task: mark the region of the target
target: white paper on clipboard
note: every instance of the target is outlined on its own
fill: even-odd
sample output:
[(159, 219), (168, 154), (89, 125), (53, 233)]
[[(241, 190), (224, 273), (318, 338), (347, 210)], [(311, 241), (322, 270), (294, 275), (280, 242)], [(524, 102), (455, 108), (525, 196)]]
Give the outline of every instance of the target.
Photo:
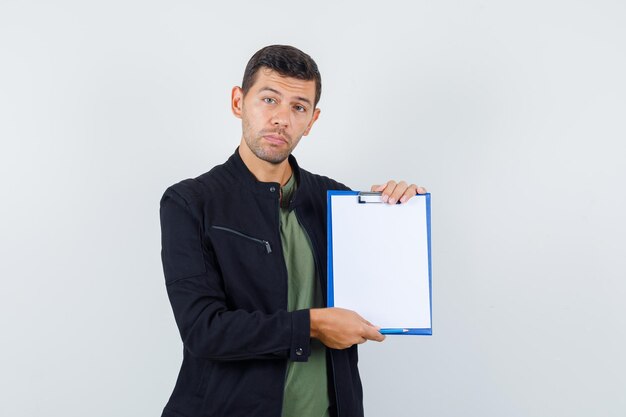
[(406, 203), (393, 205), (381, 203), (369, 195), (364, 204), (359, 202), (359, 192), (343, 191), (328, 191), (328, 296), (329, 306), (341, 307), (355, 311), (372, 323), (383, 328), (409, 328), (408, 334), (432, 334), (431, 311), (430, 201), (430, 194), (419, 195), (412, 198)]

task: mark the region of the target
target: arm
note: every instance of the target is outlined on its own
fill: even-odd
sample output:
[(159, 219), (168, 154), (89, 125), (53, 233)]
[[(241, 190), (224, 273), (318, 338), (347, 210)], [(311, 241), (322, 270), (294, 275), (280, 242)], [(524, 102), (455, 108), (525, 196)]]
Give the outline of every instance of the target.
[(291, 312), (279, 311), (272, 314), (266, 314), (259, 311), (230, 310), (227, 306), (220, 272), (210, 248), (203, 244), (200, 222), (185, 198), (171, 188), (166, 191), (161, 200), (160, 213), (162, 237), (162, 259), (168, 295), (182, 340), (186, 348), (195, 356), (217, 360), (269, 359), (286, 358), (296, 361), (306, 361), (310, 353), (310, 317), (308, 309)]

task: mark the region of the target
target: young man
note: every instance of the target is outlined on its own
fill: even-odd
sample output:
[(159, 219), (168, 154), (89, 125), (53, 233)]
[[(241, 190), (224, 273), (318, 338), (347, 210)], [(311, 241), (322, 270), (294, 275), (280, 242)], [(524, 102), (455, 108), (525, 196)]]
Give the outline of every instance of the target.
[[(242, 137), (239, 147), (225, 163), (194, 179), (188, 179), (168, 187), (161, 200), (162, 258), (168, 294), (184, 346), (183, 362), (175, 388), (163, 412), (163, 417), (319, 417), (330, 416), (355, 417), (363, 415), (362, 388), (357, 366), (357, 344), (370, 340), (382, 341), (384, 337), (377, 328), (355, 312), (339, 308), (325, 308), (326, 278), (326, 190), (348, 189), (343, 184), (300, 168), (291, 153), (302, 137), (307, 136), (321, 111), (316, 107), (321, 93), (321, 80), (316, 64), (308, 55), (293, 47), (276, 45), (261, 49), (249, 60), (241, 87), (233, 87), (231, 104), (234, 115), (242, 120)], [(404, 202), (424, 189), (390, 181), (371, 189), (383, 192), (383, 199), (389, 203)]]

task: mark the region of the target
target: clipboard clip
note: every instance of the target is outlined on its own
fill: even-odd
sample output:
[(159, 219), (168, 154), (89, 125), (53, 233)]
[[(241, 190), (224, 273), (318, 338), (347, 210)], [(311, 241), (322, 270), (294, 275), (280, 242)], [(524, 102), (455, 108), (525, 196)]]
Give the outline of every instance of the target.
[(382, 192), (370, 192), (362, 191), (358, 193), (358, 203), (360, 204), (373, 203), (378, 203), (382, 204), (383, 203), (382, 198)]

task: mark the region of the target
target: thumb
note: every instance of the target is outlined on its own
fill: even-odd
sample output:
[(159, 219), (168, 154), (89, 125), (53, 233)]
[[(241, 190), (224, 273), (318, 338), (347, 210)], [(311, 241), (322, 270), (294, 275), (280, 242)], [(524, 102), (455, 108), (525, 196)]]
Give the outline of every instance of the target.
[(381, 341), (385, 340), (386, 336), (380, 333), (380, 329), (376, 329), (378, 328), (371, 326), (373, 327), (368, 327), (366, 330), (366, 334), (367, 335), (363, 336), (369, 340), (372, 340), (381, 342)]

